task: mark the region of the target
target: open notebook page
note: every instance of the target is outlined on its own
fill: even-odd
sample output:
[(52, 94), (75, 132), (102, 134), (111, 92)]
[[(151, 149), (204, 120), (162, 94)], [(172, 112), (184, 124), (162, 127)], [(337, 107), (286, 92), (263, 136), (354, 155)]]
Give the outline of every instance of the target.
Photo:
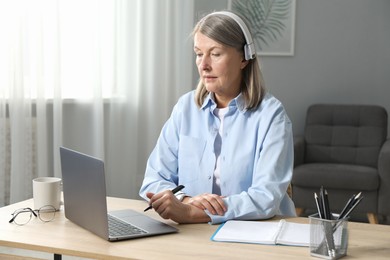
[(274, 245), (278, 244), (298, 246), (309, 246), (309, 237), (310, 235), (309, 224), (301, 224), (289, 222), (282, 220), (278, 222), (260, 221), (250, 221), (230, 220), (221, 226), (214, 234), (211, 239), (214, 241), (235, 242), (250, 243), (254, 243)]

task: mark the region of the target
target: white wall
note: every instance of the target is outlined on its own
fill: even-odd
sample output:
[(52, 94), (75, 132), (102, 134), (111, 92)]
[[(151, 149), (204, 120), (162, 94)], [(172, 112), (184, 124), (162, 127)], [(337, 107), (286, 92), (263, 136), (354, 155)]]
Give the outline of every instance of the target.
[[(390, 1), (386, 0), (325, 0), (297, 0), (296, 13), (295, 55), (291, 57), (266, 56), (261, 58), (261, 62), (267, 88), (278, 98), (282, 101), (293, 123), (295, 135), (302, 134), (306, 110), (309, 105), (317, 103), (374, 104), (384, 106), (390, 114)], [(226, 9), (228, 1), (218, 1), (196, 0), (196, 14), (219, 9)]]

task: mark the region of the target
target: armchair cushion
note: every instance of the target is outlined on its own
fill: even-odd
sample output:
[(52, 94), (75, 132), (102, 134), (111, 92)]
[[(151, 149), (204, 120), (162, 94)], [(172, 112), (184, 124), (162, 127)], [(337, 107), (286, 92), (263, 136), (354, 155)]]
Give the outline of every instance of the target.
[(308, 108), (306, 123), (305, 134), (306, 149), (305, 158), (305, 163), (316, 163), (314, 162), (352, 164), (369, 166), (377, 168), (378, 156), (381, 147), (387, 136), (387, 113), (382, 107), (376, 106), (340, 105), (314, 105)]
[(324, 163), (312, 163), (310, 164), (305, 164), (294, 168), (294, 184), (298, 186), (312, 188), (317, 188), (322, 186), (334, 189), (353, 190), (367, 191), (378, 190), (379, 186), (379, 177), (376, 169), (371, 167), (355, 165), (336, 164)]

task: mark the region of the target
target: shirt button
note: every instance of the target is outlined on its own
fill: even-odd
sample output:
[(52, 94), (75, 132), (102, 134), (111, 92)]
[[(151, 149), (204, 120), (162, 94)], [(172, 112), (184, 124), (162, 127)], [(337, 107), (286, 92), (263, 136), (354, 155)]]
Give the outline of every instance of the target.
[(209, 181), (211, 178), (210, 174), (208, 177)]

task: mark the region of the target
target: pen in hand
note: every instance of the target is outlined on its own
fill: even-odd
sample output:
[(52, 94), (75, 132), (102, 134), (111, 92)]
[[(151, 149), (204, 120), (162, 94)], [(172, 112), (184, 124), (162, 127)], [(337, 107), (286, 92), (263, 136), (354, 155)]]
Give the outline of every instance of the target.
[[(176, 187), (172, 190), (173, 195), (174, 194), (178, 192), (184, 188), (184, 185), (180, 185)], [(144, 212), (149, 210), (152, 209), (152, 205), (151, 205), (145, 209)]]

